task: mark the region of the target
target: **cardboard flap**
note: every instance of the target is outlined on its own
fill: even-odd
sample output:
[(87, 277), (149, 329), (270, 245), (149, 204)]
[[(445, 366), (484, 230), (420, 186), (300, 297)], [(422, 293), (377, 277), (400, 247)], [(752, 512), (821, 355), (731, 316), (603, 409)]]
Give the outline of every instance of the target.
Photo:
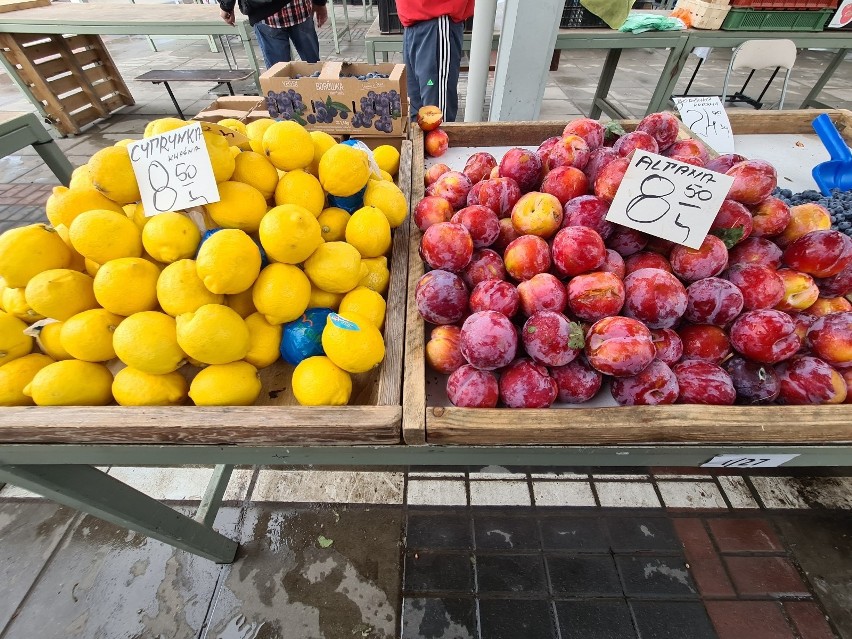
[(389, 80), (400, 81), (402, 80), (402, 76), (405, 70), (405, 64), (396, 64), (390, 74)]
[(319, 77), (321, 79), (340, 79), (344, 63), (339, 61), (325, 63)]

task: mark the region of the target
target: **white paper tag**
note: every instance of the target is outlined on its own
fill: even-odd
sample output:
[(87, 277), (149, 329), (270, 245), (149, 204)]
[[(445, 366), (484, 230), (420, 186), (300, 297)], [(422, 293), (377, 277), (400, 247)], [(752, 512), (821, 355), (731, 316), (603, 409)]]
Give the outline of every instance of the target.
[(175, 211), (220, 201), (220, 197), (215, 179), (209, 154), (204, 140), (200, 123), (190, 125), (130, 144), (128, 149), (147, 217), (169, 211)]
[(695, 249), (700, 247), (733, 182), (733, 178), (716, 172), (637, 149), (606, 216), (606, 220)]
[(763, 468), (772, 468), (780, 466), (793, 459), (801, 455), (798, 454), (772, 454), (747, 453), (743, 454), (733, 454), (717, 455), (707, 462), (701, 465), (701, 467), (742, 469)]
[(840, 28), (849, 25), (852, 21), (852, 0), (844, 0), (839, 6), (831, 21), (829, 22), (828, 27), (831, 28)]
[(694, 96), (673, 98), (674, 103), (680, 113), (683, 123), (704, 142), (720, 154), (734, 153), (735, 149), (733, 135), (729, 119), (719, 96)]

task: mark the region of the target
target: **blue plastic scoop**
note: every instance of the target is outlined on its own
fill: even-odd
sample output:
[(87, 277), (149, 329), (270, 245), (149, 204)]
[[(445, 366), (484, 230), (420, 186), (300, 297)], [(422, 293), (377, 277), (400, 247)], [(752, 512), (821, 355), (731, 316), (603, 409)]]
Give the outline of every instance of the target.
[(814, 119), (812, 126), (830, 155), (832, 160), (816, 165), (812, 171), (813, 178), (824, 196), (831, 196), (831, 189), (838, 188), (843, 191), (852, 190), (852, 152), (843, 139), (827, 114), (821, 114)]

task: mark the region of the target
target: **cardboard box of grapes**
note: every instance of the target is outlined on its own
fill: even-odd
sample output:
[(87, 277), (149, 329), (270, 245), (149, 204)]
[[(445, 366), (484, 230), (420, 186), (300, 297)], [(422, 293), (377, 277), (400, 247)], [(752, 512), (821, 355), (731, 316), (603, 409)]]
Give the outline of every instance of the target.
[(320, 130), (333, 134), (348, 134), (359, 137), (388, 136), (404, 136), (407, 129), (408, 114), (405, 65), (388, 63), (376, 64), (333, 62), (322, 63), (284, 62), (275, 65), (260, 76), (261, 91), (266, 98), (269, 116), (276, 119), (294, 120), (310, 130)]

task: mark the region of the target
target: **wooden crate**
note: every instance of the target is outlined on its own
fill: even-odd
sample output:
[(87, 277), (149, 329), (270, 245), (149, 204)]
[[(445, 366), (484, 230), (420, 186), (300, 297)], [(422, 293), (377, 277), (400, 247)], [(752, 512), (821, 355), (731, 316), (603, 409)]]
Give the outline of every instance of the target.
[[(406, 444), (461, 445), (557, 445), (702, 444), (816, 444), (852, 442), (852, 406), (720, 406), (688, 405), (546, 409), (469, 409), (447, 406), (426, 406), (425, 324), (418, 312), (413, 295), (408, 295), (403, 435)], [(561, 134), (566, 122), (446, 124), (450, 147), (537, 146), (548, 137)], [(810, 123), (822, 110), (794, 112), (752, 112), (729, 115), (735, 133), (813, 133)], [(412, 211), (424, 193), (423, 134), (415, 124), (413, 131)], [(413, 291), (418, 280), (425, 271), (418, 252), (421, 233), (410, 217), (409, 291)], [(852, 143), (852, 112), (827, 110), (847, 141)], [(639, 121), (624, 121), (624, 128), (631, 131)]]
[(100, 37), (95, 35), (0, 34), (0, 50), (12, 67), (17, 69), (20, 80), (36, 99), (40, 101), (47, 116), (62, 135), (78, 134), (84, 126), (107, 116), (121, 107), (136, 104)]
[[(409, 236), (408, 223), (394, 230), (389, 266), (391, 271), (384, 334), (386, 353), (383, 363), (371, 372), (353, 376), (353, 390), (349, 405), (344, 407), (298, 407), (291, 388), (292, 366), (280, 361), (260, 371), (262, 392), (255, 406), (199, 407), (44, 407), (0, 408), (0, 444), (27, 443), (104, 444), (200, 444), (225, 445), (401, 444), (401, 398)], [(398, 184), (410, 200), (412, 144), (405, 139), (402, 148)]]

